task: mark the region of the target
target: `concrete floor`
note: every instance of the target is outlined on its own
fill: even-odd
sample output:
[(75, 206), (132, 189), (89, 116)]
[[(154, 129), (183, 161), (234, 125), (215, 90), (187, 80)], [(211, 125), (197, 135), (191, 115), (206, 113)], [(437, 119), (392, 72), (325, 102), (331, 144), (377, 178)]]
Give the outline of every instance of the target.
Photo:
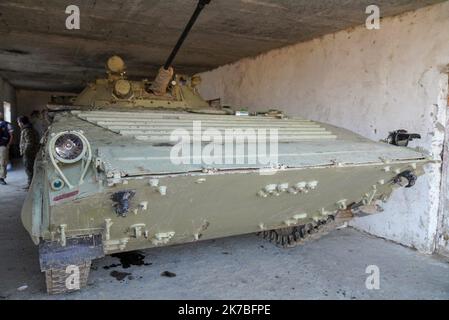
[[(349, 229), (336, 231), (315, 242), (308, 243), (303, 246), (286, 250), (277, 248), (253, 235), (242, 236), (181, 246), (148, 250), (141, 252), (145, 257), (146, 265), (124, 268), (111, 266), (120, 263), (118, 258), (108, 257), (94, 262), (88, 286), (84, 291), (67, 295), (52, 297), (46, 295), (44, 277), (39, 271), (37, 250), (20, 224), (20, 210), (25, 194), (22, 188), (25, 182), (24, 174), (21, 170), (10, 173), (8, 178), (9, 186), (0, 188), (0, 299), (449, 299), (449, 263), (444, 258), (423, 255), (411, 249)], [(365, 286), (366, 276), (365, 272), (368, 265), (377, 265), (380, 269), (380, 290), (369, 291)], [(122, 282), (111, 276), (113, 271), (130, 273)], [(165, 270), (175, 273), (176, 277), (170, 278), (160, 276)], [(17, 289), (25, 285), (29, 287), (23, 291)]]

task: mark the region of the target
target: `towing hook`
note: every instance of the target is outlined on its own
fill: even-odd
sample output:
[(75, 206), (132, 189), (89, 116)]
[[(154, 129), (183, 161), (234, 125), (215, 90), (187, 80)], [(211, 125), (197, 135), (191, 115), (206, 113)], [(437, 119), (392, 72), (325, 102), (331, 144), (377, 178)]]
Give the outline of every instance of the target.
[(390, 133), (387, 139), (386, 140), (387, 143), (394, 145), (403, 147), (407, 147), (409, 143), (410, 142), (416, 139), (421, 139), (421, 135), (412, 133), (408, 133), (408, 131), (406, 130), (401, 129)]
[(126, 191), (121, 191), (113, 194), (111, 198), (115, 203), (114, 205), (116, 213), (120, 216), (125, 217), (127, 217), (126, 216), (130, 209), (130, 200), (134, 197), (136, 192), (132, 190), (124, 190)]
[(393, 181), (394, 183), (406, 188), (410, 188), (414, 186), (417, 180), (417, 176), (412, 172), (408, 170), (399, 174), (395, 177)]

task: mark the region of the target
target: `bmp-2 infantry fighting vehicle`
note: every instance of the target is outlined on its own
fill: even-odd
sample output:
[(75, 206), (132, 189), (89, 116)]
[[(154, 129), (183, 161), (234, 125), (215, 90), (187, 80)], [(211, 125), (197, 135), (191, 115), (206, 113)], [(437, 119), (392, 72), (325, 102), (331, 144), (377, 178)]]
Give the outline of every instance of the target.
[[(35, 176), (22, 212), (22, 222), (39, 248), (41, 270), (46, 273), (48, 293), (59, 293), (78, 289), (86, 284), (92, 260), (110, 254), (256, 232), (281, 245), (292, 245), (327, 226), (335, 226), (341, 215), (388, 198), (394, 188), (412, 186), (429, 160), (424, 154), (405, 147), (412, 136), (403, 131), (393, 133), (390, 137), (391, 144), (371, 141), (340, 128), (299, 118), (291, 118), (275, 112), (254, 116), (211, 107), (198, 93), (199, 77), (188, 77), (174, 74), (170, 64), (201, 10), (209, 1), (202, 0), (169, 59), (153, 82), (127, 80), (124, 61), (115, 55), (107, 63), (108, 77), (91, 84), (76, 98), (74, 110), (57, 113), (46, 135), (35, 165)], [(189, 140), (182, 145), (206, 148), (210, 142), (204, 135), (195, 136), (193, 127), (200, 122), (203, 129), (213, 128), (235, 144), (235, 149), (244, 146), (248, 150), (243, 161), (239, 161), (237, 152), (226, 149), (224, 163), (207, 164), (203, 161), (173, 161), (173, 150), (177, 145), (172, 133), (179, 129)], [(253, 140), (227, 136), (230, 128), (249, 130), (277, 129), (276, 162), (264, 165), (248, 161), (254, 155)]]

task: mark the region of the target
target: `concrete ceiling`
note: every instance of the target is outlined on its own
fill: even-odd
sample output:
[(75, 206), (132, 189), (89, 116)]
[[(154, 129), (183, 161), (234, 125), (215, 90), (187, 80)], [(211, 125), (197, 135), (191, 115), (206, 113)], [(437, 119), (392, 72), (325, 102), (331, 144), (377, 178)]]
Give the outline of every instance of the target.
[[(17, 88), (77, 92), (90, 80), (105, 74), (104, 65), (108, 57), (113, 54), (120, 54), (127, 63), (129, 76), (151, 78), (167, 57), (197, 4), (197, 0), (65, 0), (0, 0), (0, 75)], [(174, 63), (177, 71), (191, 74), (203, 71), (250, 56), (364, 23), (366, 17), (365, 10), (368, 5), (375, 3), (380, 6), (383, 17), (397, 14), (442, 1), (438, 0), (419, 0), (415, 1), (397, 0), (359, 0), (213, 0), (205, 9), (180, 52)], [(81, 12), (81, 30), (67, 30), (65, 26), (65, 7), (71, 4), (77, 4)]]

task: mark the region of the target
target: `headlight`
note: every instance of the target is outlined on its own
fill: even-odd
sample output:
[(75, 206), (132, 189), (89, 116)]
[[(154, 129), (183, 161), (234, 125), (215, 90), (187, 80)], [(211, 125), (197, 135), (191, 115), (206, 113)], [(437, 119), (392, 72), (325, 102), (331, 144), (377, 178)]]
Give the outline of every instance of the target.
[[(85, 183), (83, 182), (92, 161), (92, 147), (82, 131), (65, 131), (57, 134), (52, 134), (48, 146), (48, 155), (51, 162), (54, 167), (57, 174), (61, 180), (56, 179), (51, 182), (51, 186), (53, 190), (57, 191), (65, 186), (72, 190), (76, 186)], [(79, 161), (83, 160), (80, 165), (81, 169), (79, 179), (77, 184), (71, 183), (64, 173), (61, 166), (57, 163), (70, 164), (74, 164)]]
[(56, 191), (62, 190), (63, 189), (65, 185), (63, 181), (59, 178), (55, 178), (51, 183), (51, 188)]
[(73, 163), (77, 162), (82, 159), (85, 155), (87, 149), (85, 144), (81, 135), (76, 132), (65, 132), (57, 135), (52, 139), (52, 145), (53, 153), (55, 157), (59, 162), (66, 163)]

